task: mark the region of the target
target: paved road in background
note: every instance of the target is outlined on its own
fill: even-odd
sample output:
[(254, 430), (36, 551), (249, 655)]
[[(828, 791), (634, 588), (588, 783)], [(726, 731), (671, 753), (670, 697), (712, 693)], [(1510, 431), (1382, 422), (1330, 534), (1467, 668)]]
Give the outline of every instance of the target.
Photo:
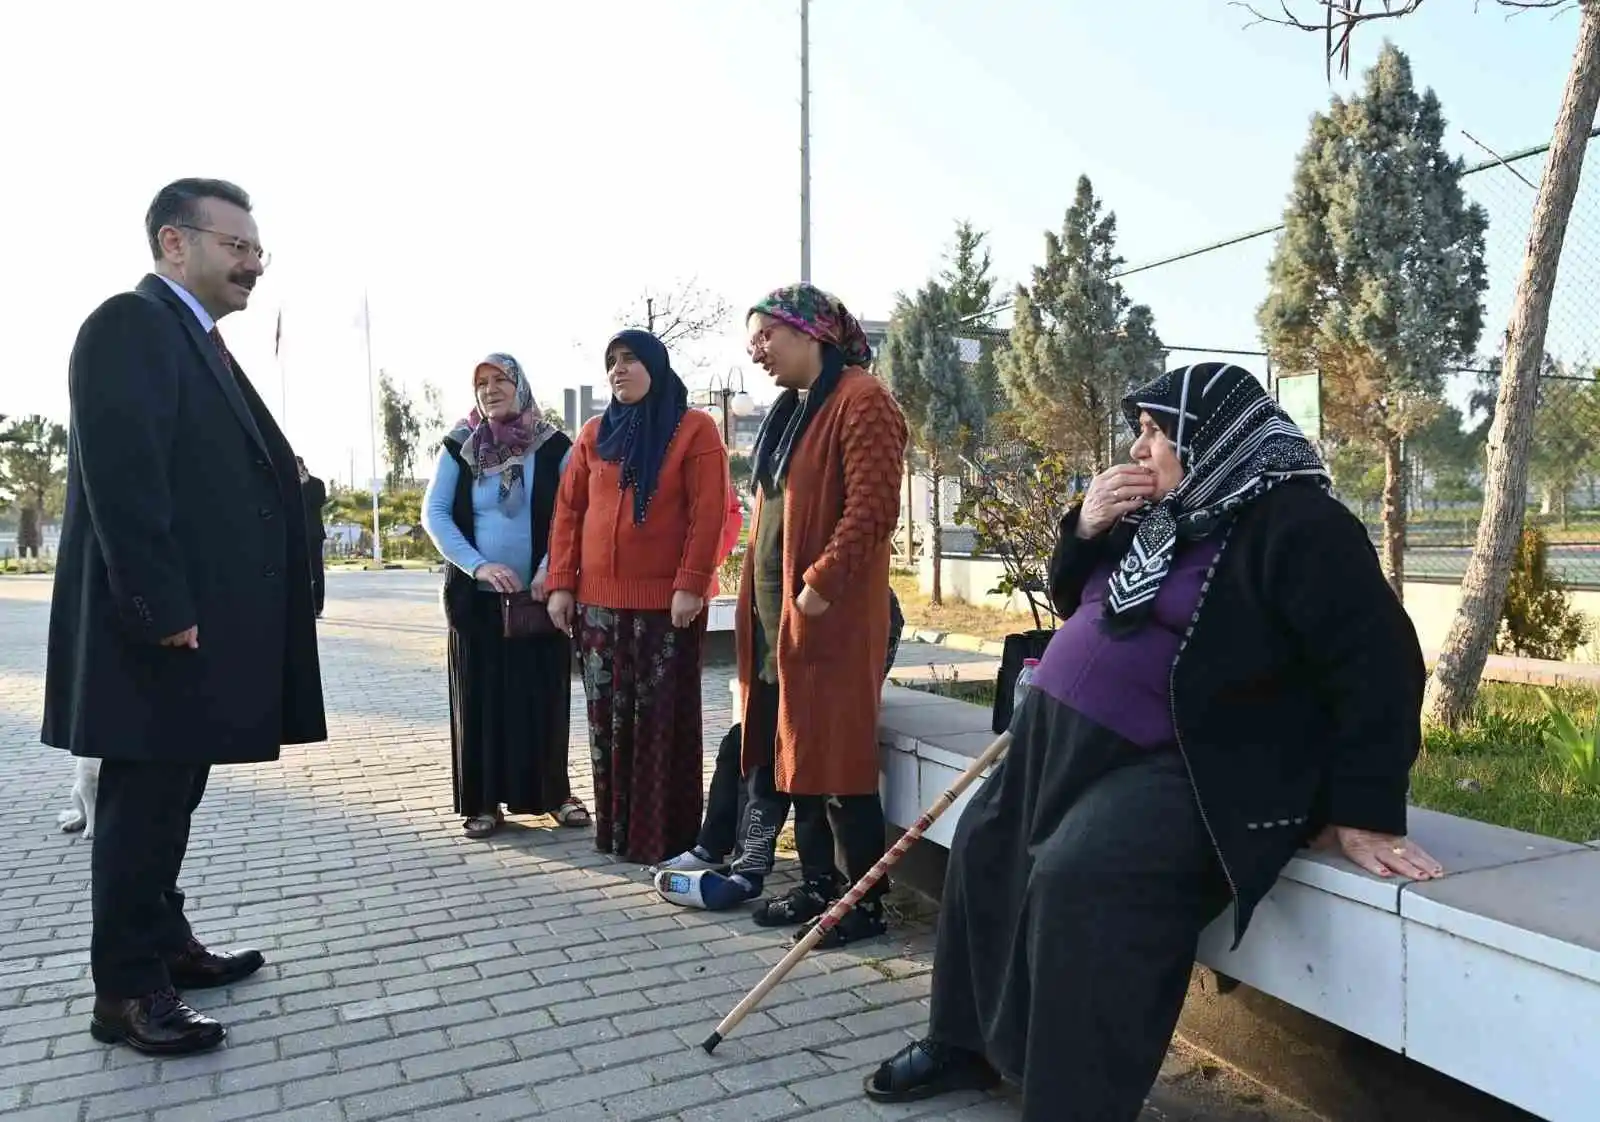
[[(1575, 588), (1588, 589), (1600, 588), (1600, 544), (1572, 544), (1552, 543), (1547, 548), (1547, 563), (1551, 576)], [(1413, 540), (1412, 546), (1406, 551), (1405, 564), (1407, 574), (1413, 577), (1460, 581), (1471, 555), (1470, 546), (1427, 546)], [(958, 556), (971, 551), (974, 539), (972, 531), (957, 526), (944, 529), (944, 549), (947, 556)]]
[[(595, 853), (588, 833), (521, 818), (488, 843), (465, 839), (450, 808), (447, 717), (436, 577), (418, 573), (332, 574), (322, 635), (331, 742), (289, 750), (278, 764), (217, 769), (195, 823), (184, 880), (197, 933), (215, 945), (253, 944), (266, 950), (269, 966), (252, 981), (192, 998), (230, 1026), (228, 1046), (207, 1056), (156, 1061), (95, 1043), (88, 1035), (89, 842), (55, 831), (72, 782), (69, 759), (37, 744), (49, 582), (25, 577), (0, 580), (0, 1077), (0, 1113), (10, 1122), (194, 1121), (260, 1118), (288, 1122), (459, 1122), (546, 1117), (571, 1122), (947, 1119), (951, 1122), (1014, 1122), (1019, 1112), (1007, 1097), (959, 1096), (912, 1108), (876, 1108), (859, 1095), (864, 1071), (924, 1026), (932, 938), (926, 923), (900, 925), (889, 940), (811, 958), (710, 1058), (696, 1047), (713, 1025), (783, 952), (781, 934), (756, 929), (745, 915), (682, 911), (656, 899), (642, 869)], [(1176, 1052), (1146, 1114), (1147, 1122), (1227, 1122), (1298, 1117), (1283, 1108), (1249, 1106), (1251, 1093)], [(728, 726), (727, 668), (707, 668), (707, 748)], [(581, 795), (591, 795), (584, 726), (575, 708), (572, 772)]]

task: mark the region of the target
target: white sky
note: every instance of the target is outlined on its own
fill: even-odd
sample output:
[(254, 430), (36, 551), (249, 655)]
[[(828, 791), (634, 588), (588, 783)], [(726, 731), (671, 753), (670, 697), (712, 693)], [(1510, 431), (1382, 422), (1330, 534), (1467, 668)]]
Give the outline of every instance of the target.
[[(0, 8), (0, 213), (8, 217), (11, 264), (0, 276), (0, 412), (66, 415), (65, 360), (82, 317), (149, 268), (141, 217), (155, 189), (182, 174), (230, 177), (250, 191), (273, 264), (247, 311), (223, 322), (231, 347), (315, 470), (341, 480), (370, 473), (366, 370), (357, 321), (363, 290), (371, 292), (374, 361), (417, 392), (426, 378), (445, 388), (448, 413), (464, 412), (476, 359), (506, 349), (523, 361), (543, 402), (559, 409), (561, 387), (601, 381), (601, 348), (639, 292), (694, 278), (739, 309), (798, 274), (798, 5), (791, 0), (608, 0), (582, 5), (470, 1), (405, 8), (353, 0), (243, 5), (104, 1)], [(996, 268), (1005, 283), (1026, 277), (1085, 171), (1118, 215), (1123, 255), (1136, 263), (1276, 221), (1308, 117), (1328, 100), (1315, 38), (1257, 26), (1222, 0), (990, 0), (817, 0), (813, 5), (813, 278), (871, 319), (934, 271), (958, 216), (991, 230)], [(1390, 31), (1445, 103), (1452, 145), (1477, 160), (1459, 125), (1504, 151), (1543, 142), (1555, 117), (1577, 20), (1473, 14), (1462, 0), (1438, 0)], [(1129, 280), (1168, 343), (1251, 348), (1269, 241)], [(1486, 340), (1501, 332), (1522, 234), (1499, 239)], [(758, 398), (769, 396), (760, 371), (744, 365), (740, 323), (695, 355), (712, 371), (742, 365)], [(1523, 221), (1533, 192), (1500, 183), (1508, 225)], [(283, 376), (272, 359), (273, 322), (283, 309)], [(1361, 40), (1361, 64), (1381, 45), (1375, 32)]]

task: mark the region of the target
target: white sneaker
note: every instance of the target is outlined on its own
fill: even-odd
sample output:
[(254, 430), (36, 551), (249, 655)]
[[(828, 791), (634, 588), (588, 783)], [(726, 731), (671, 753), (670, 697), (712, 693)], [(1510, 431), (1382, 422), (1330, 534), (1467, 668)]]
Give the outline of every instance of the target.
[(663, 871), (670, 871), (683, 873), (713, 870), (723, 871), (728, 867), (726, 861), (710, 861), (700, 856), (693, 849), (660, 863), (650, 869), (652, 876)]

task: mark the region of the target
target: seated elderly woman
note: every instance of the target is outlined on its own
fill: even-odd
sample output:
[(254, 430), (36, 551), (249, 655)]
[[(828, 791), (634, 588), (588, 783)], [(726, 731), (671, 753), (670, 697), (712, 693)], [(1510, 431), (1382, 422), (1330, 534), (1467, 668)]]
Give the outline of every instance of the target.
[(1180, 1014), (1201, 931), (1232, 901), (1234, 945), (1289, 858), (1317, 833), (1376, 876), (1434, 877), (1441, 866), (1405, 837), (1408, 773), (1419, 747), (1424, 665), (1413, 626), (1382, 576), (1364, 527), (1333, 496), (1318, 454), (1248, 371), (1208, 362), (1169, 373), (1122, 403), (1136, 436), (1131, 463), (1106, 470), (1064, 520), (1051, 569), (1051, 595), (1064, 618), (1013, 721), (1010, 753), (971, 800), (954, 835), (939, 924), (929, 1035), (886, 1061), (865, 1081), (869, 1098), (896, 1103), (1007, 1080), (1020, 1084), (1026, 1122), (1131, 1122), (1139, 1116)]

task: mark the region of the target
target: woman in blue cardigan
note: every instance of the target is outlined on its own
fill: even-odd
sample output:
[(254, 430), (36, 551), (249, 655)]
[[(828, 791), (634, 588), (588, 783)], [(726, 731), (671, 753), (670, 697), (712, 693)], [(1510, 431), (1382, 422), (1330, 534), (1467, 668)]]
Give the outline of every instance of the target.
[(572, 793), (567, 769), (572, 657), (569, 639), (561, 633), (513, 639), (503, 637), (502, 596), (529, 588), (542, 601), (549, 535), (556, 492), (571, 450), (571, 440), (542, 417), (524, 373), (513, 356), (496, 353), (477, 365), (474, 375), (475, 408), (447, 434), (423, 504), (423, 526), (447, 562), (444, 601), (449, 628), (448, 654), (454, 802), (469, 837), (486, 838), (501, 826), (504, 813), (553, 814), (563, 825), (589, 825), (589, 813)]

